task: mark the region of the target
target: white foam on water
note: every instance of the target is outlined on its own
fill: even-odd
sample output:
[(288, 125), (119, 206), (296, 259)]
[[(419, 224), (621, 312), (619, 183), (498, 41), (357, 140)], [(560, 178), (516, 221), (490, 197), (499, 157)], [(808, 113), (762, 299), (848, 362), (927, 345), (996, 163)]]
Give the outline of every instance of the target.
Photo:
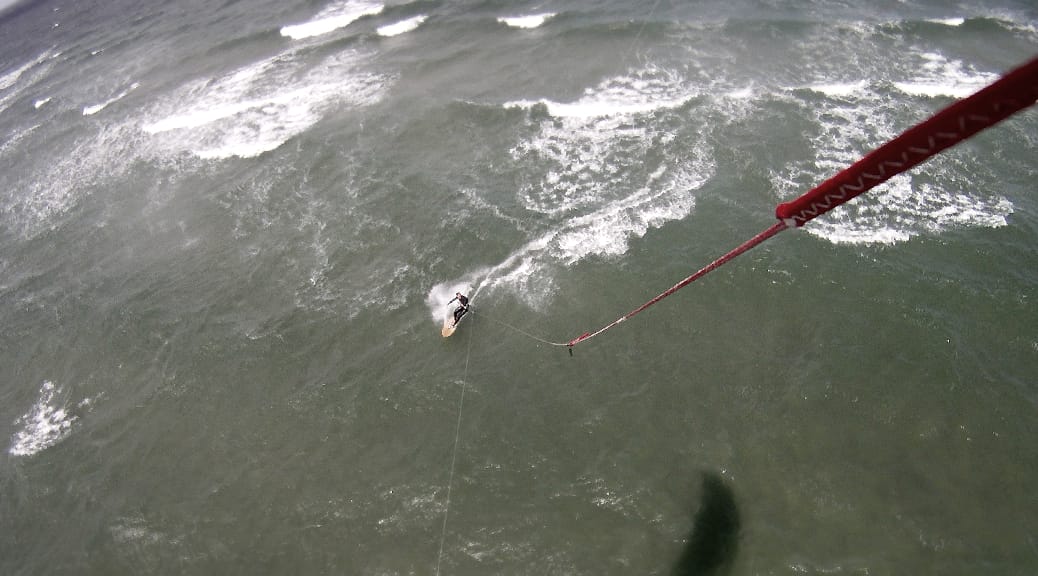
[(426, 526), (442, 515), (445, 509), (445, 504), (436, 487), (414, 483), (405, 483), (382, 489), (380, 496), (382, 515), (372, 527), (381, 534), (396, 533), (404, 534), (413, 531), (416, 526)]
[[(36, 158), (30, 165), (34, 173), (23, 180), (19, 194), (10, 196), (0, 208), (10, 216), (8, 225), (20, 235), (30, 237), (59, 223), (61, 216), (99, 185), (123, 177), (135, 159), (181, 162), (183, 152), (196, 152), (203, 157), (207, 153), (217, 156), (257, 153), (254, 148), (244, 152), (236, 152), (233, 146), (271, 146), (269, 139), (261, 136), (250, 140), (249, 128), (267, 129), (268, 125), (258, 121), (242, 127), (229, 126), (235, 119), (250, 121), (247, 115), (227, 119), (229, 136), (224, 135), (217, 126), (204, 126), (194, 130), (172, 130), (163, 134), (149, 134), (140, 128), (172, 116), (171, 112), (186, 106), (200, 105), (203, 109), (212, 102), (206, 101), (204, 87), (195, 93), (188, 90), (176, 91), (152, 106), (109, 118), (104, 123), (92, 125), (90, 130), (79, 131), (75, 138), (60, 149), (47, 150), (51, 155), (47, 158)], [(53, 66), (54, 55), (47, 53), (37, 58), (38, 68), (22, 72), (15, 87), (28, 89)], [(129, 84), (104, 103), (84, 110), (85, 114), (98, 113), (113, 102), (125, 97), (140, 84)], [(36, 130), (36, 126), (20, 133), (0, 146), (0, 155), (8, 155), (25, 135)], [(217, 92), (227, 86), (214, 79)], [(280, 119), (273, 117), (268, 122), (277, 123)], [(207, 81), (201, 80), (197, 86), (204, 86)], [(274, 79), (285, 81), (284, 75)]]
[(41, 99), (34, 101), (34, 107), (37, 111), (53, 99), (50, 97), (46, 97)]
[(120, 518), (118, 522), (109, 527), (110, 532), (114, 541), (121, 546), (136, 546), (154, 544), (162, 542), (167, 539), (165, 535), (151, 528), (141, 515)]
[(672, 71), (651, 67), (631, 74), (607, 79), (594, 88), (587, 89), (581, 98), (573, 102), (558, 102), (547, 99), (510, 101), (506, 103), (506, 107), (530, 108), (538, 104), (544, 105), (552, 117), (567, 119), (583, 120), (611, 119), (626, 115), (644, 114), (658, 110), (679, 107), (699, 93), (683, 82), (677, 74)]
[(592, 255), (615, 256), (627, 253), (630, 239), (643, 236), (649, 229), (659, 227), (668, 221), (681, 219), (690, 214), (694, 206), (694, 191), (701, 187), (714, 170), (709, 160), (701, 159), (701, 164), (693, 169), (684, 166), (680, 173), (668, 174), (666, 167), (662, 167), (653, 174), (646, 186), (619, 200), (605, 205), (589, 214), (578, 216), (567, 221), (564, 226), (554, 232), (554, 237), (548, 245), (553, 259), (566, 264), (573, 264)]
[(31, 456), (58, 443), (68, 436), (77, 417), (68, 411), (62, 389), (47, 380), (40, 388), (37, 401), (25, 414), (14, 421), (15, 425), (20, 427), (13, 437), (9, 452), (13, 456)]
[(847, 97), (864, 91), (867, 87), (867, 82), (863, 80), (862, 81), (847, 83), (826, 83), (809, 85), (806, 89), (832, 97)]
[(41, 124), (37, 124), (22, 130), (18, 130), (8, 136), (8, 138), (0, 143), (0, 157), (2, 157), (10, 151), (17, 149), (22, 140), (29, 136), (39, 128), (40, 128)]
[(447, 306), (450, 301), (455, 298), (455, 294), (459, 292), (471, 298), (474, 297), (473, 286), (471, 282), (464, 280), (460, 280), (450, 283), (445, 283), (434, 286), (426, 296), (426, 303), (428, 308), (431, 312), (433, 322), (437, 324), (442, 323), (444, 318), (448, 312)]
[[(900, 175), (850, 202), (808, 223), (804, 228), (808, 233), (838, 244), (889, 244), (906, 241), (921, 234), (938, 234), (946, 230), (969, 227), (1003, 227), (1015, 207), (1006, 197), (979, 189), (972, 181), (981, 175), (982, 168), (956, 156), (953, 150), (917, 167), (907, 174)], [(773, 183), (783, 199), (792, 199), (844, 169), (875, 148), (890, 140), (906, 127), (901, 117), (910, 102), (891, 101), (889, 96), (873, 91), (868, 84), (859, 89), (839, 94), (821, 103), (814, 99), (803, 104), (806, 111), (811, 109), (819, 128), (812, 141), (816, 157), (792, 164), (773, 176)], [(991, 75), (971, 71), (960, 62), (949, 60), (937, 54), (925, 52), (919, 56), (927, 65), (920, 67), (919, 77), (895, 84), (909, 95), (968, 95), (995, 78)], [(909, 92), (903, 86), (932, 85), (933, 90)], [(912, 106), (911, 114), (922, 121), (927, 115)]]
[(114, 552), (127, 566), (132, 566), (135, 573), (160, 572), (167, 553), (173, 553), (183, 542), (183, 536), (169, 534), (158, 529), (150, 523), (143, 514), (138, 513), (117, 518), (108, 528)]
[(867, 204), (860, 198), (809, 223), (804, 229), (835, 244), (892, 244), (906, 241), (925, 232), (938, 233), (953, 228), (976, 227), (998, 227), (1007, 225), (1007, 216), (1013, 212), (1013, 204), (1000, 195), (990, 198), (978, 197), (967, 192), (941, 190), (927, 184), (914, 190), (910, 176), (900, 175), (890, 180), (882, 187), (869, 192), (875, 195)]
[(747, 86), (747, 87), (729, 92), (725, 95), (729, 98), (739, 100), (748, 100), (753, 98), (756, 96), (756, 92), (752, 86)]
[(917, 77), (901, 82), (893, 82), (895, 86), (904, 93), (915, 96), (965, 98), (998, 79), (998, 74), (978, 72), (959, 60), (951, 60), (938, 53), (925, 52), (921, 54), (922, 63), (919, 68), (920, 73)]
[(16, 68), (4, 72), (0, 77), (0, 113), (7, 108), (9, 103), (20, 96), (24, 90), (46, 75), (53, 66), (52, 62), (60, 53), (45, 51), (32, 60)]
[(336, 2), (324, 9), (308, 22), (286, 26), (280, 29), (280, 35), (296, 40), (306, 39), (327, 34), (348, 26), (357, 20), (366, 16), (378, 15), (383, 11), (384, 5), (380, 2), (373, 2), (361, 0), (351, 0), (343, 2)]
[(454, 297), (456, 292), (461, 292), (471, 299), (474, 307), (478, 305), (477, 298), (480, 293), (503, 286), (512, 290), (531, 306), (536, 307), (548, 293), (552, 285), (552, 278), (545, 273), (544, 265), (548, 247), (555, 236), (554, 231), (540, 236), (526, 244), (496, 265), (467, 272), (461, 278), (434, 285), (427, 294), (426, 303), (434, 323), (441, 324), (445, 315), (448, 302)]
[[(507, 102), (504, 106), (528, 109), (544, 105), (551, 117), (540, 119), (535, 112), (529, 117), (536, 125), (537, 133), (511, 151), (518, 164), (530, 160), (544, 171), (542, 178), (522, 187), (517, 196), (526, 209), (543, 214), (551, 225), (496, 265), (472, 271), (457, 279), (433, 287), (427, 300), (434, 320), (441, 314), (442, 296), (453, 297), (454, 286), (461, 284), (473, 286), (475, 294), (500, 289), (510, 290), (533, 308), (545, 304), (553, 292), (552, 270), (593, 257), (615, 257), (627, 252), (631, 240), (645, 235), (649, 230), (688, 216), (694, 209), (696, 192), (717, 169), (706, 139), (682, 150), (680, 162), (663, 162), (656, 156), (650, 173), (644, 172), (655, 147), (666, 147), (675, 137), (666, 127), (658, 125), (654, 116), (661, 111), (679, 107), (702, 93), (672, 72), (651, 68), (608, 80), (589, 90), (576, 102), (562, 103), (547, 100)], [(726, 107), (726, 102), (716, 102), (718, 110)]]
[(927, 19), (927, 21), (933, 23), (940, 24), (951, 27), (956, 27), (960, 26), (965, 23), (965, 18), (959, 17), (942, 18)]
[[(93, 186), (124, 174), (132, 160), (148, 153), (139, 131), (129, 121), (116, 121), (99, 126), (94, 133), (85, 133), (56, 152), (52, 160), (37, 163), (34, 175), (24, 180), (19, 194), (10, 198), (2, 208), (14, 217), (9, 223), (16, 232), (28, 238), (61, 221), (60, 216), (68, 211), (84, 194), (88, 194)], [(0, 154), (6, 154), (7, 149), (0, 147)]]
[(428, 18), (424, 15), (419, 15), (396, 23), (379, 27), (376, 31), (378, 35), (385, 37), (394, 37), (415, 30)]
[(0, 77), (0, 91), (5, 90), (15, 85), (26, 72), (53, 57), (51, 52), (47, 51), (37, 56), (36, 58), (18, 67), (4, 72)]
[[(615, 181), (618, 175), (631, 169), (645, 153), (654, 136), (646, 117), (657, 111), (679, 107), (699, 94), (698, 90), (685, 84), (674, 72), (650, 68), (632, 74), (609, 79), (586, 91), (582, 97), (574, 102), (562, 103), (548, 100), (507, 102), (504, 106), (528, 108), (538, 105), (545, 105), (551, 118), (540, 122), (538, 135), (514, 148), (512, 154), (518, 161), (526, 156), (535, 157), (551, 166), (543, 181), (525, 186), (520, 192), (520, 197), (527, 209), (550, 215), (561, 215), (597, 205), (602, 201), (605, 182)], [(622, 192), (613, 191), (613, 197)]]
[(116, 95), (99, 104), (84, 107), (82, 114), (85, 116), (93, 115), (104, 109), (108, 106), (126, 97), (129, 93), (138, 88), (141, 84), (134, 82), (128, 87)]
[(496, 21), (511, 27), (523, 29), (533, 29), (541, 26), (547, 21), (555, 16), (555, 13), (540, 13), (525, 16), (507, 17), (499, 17)]
[(1023, 33), (1031, 37), (1031, 41), (1038, 42), (1038, 25), (1025, 23), (1011, 20), (1000, 20), (999, 24), (1011, 31)]
[(173, 151), (187, 151), (203, 159), (223, 159), (233, 157), (253, 157), (276, 148), (314, 125), (328, 109), (338, 105), (365, 106), (381, 100), (390, 78), (359, 70), (366, 58), (353, 50), (331, 56), (312, 68), (289, 52), (247, 66), (221, 77), (195, 80), (171, 94), (146, 114), (149, 119), (140, 126), (144, 132), (161, 137), (164, 144)]

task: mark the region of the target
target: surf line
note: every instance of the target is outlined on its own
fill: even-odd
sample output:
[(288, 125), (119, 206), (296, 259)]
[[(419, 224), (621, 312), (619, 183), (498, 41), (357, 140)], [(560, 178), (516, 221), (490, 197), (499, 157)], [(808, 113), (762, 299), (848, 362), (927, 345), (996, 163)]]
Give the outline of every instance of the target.
[(779, 204), (775, 211), (777, 222), (758, 234), (628, 313), (593, 332), (586, 332), (566, 342), (557, 342), (543, 339), (500, 321), (495, 321), (545, 344), (568, 348), (571, 355), (573, 346), (587, 341), (611, 329), (788, 228), (797, 228), (877, 186), (891, 178), (916, 166), (947, 149), (1031, 106), (1038, 100), (1038, 56), (1030, 61), (1012, 70), (985, 88), (948, 106), (869, 153), (853, 164), (792, 201)]

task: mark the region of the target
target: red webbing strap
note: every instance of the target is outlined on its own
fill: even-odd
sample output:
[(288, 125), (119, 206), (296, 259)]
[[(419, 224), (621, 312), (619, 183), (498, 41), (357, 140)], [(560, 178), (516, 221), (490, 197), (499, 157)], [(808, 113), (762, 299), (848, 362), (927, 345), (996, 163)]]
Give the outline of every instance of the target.
[(1038, 98), (1038, 57), (1008, 73), (994, 83), (972, 95), (953, 104), (870, 153), (862, 159), (793, 201), (779, 204), (775, 215), (789, 225), (798, 227), (861, 194), (892, 177), (913, 167), (946, 149), (1003, 120), (1013, 114), (1035, 103)]

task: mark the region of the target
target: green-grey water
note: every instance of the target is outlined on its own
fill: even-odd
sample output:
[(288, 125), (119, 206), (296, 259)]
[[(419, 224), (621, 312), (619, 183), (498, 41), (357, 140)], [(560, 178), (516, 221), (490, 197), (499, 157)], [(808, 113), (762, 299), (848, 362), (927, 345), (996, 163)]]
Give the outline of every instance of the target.
[[(825, 2), (411, 2), (101, 4), (45, 0), (15, 4), (0, 19), (0, 574), (1032, 574), (1038, 566), (1038, 383), (1038, 199), (1038, 114), (1029, 110), (797, 231), (788, 231), (621, 325), (567, 353), (521, 333), (561, 343), (614, 320), (774, 222), (773, 210), (895, 135), (1038, 53), (1038, 13), (1030, 3), (884, 2), (864, 7)], [(444, 306), (457, 289), (471, 294), (474, 312), (448, 340), (438, 334)]]

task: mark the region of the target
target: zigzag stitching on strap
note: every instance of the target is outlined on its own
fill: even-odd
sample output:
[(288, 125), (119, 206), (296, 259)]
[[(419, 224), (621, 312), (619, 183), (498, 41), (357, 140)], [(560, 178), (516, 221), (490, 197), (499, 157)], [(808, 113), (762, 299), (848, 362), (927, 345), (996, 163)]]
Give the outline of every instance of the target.
[(869, 179), (874, 180), (881, 181), (885, 179), (885, 174), (886, 170), (884, 165), (881, 163), (877, 166), (878, 170), (878, 174), (872, 174), (868, 172), (863, 171), (862, 176)]
[(815, 217), (831, 208), (841, 202), (847, 197), (848, 193), (846, 189), (849, 185), (844, 183), (839, 189), (839, 193), (826, 194), (821, 202), (812, 203), (810, 207), (803, 210), (793, 218), (799, 221), (805, 222), (810, 219), (805, 216)]

